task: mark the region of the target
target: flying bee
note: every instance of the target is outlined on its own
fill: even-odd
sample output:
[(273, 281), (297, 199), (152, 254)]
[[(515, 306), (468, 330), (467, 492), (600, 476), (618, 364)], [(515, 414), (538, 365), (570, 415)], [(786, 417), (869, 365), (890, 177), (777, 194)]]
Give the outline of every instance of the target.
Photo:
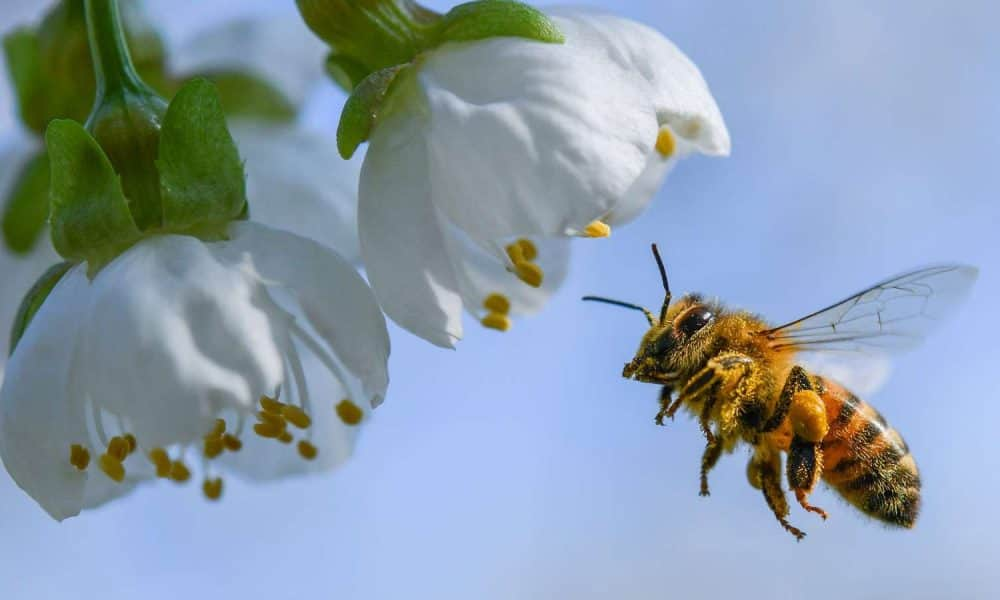
[(845, 374), (857, 373), (858, 366), (883, 364), (882, 356), (917, 345), (936, 321), (945, 316), (966, 294), (979, 273), (975, 267), (954, 265), (928, 267), (880, 282), (835, 304), (775, 328), (750, 312), (733, 310), (697, 294), (685, 295), (673, 303), (666, 272), (655, 243), (652, 247), (666, 294), (659, 315), (638, 305), (592, 296), (583, 298), (643, 312), (650, 324), (634, 358), (624, 366), (623, 377), (662, 385), (657, 425), (684, 407), (696, 416), (707, 443), (701, 461), (700, 495), (709, 496), (708, 475), (721, 456), (744, 441), (753, 449), (746, 473), (752, 487), (762, 490), (765, 502), (783, 527), (799, 540), (806, 534), (788, 522), (789, 506), (781, 483), (782, 455), (787, 455), (784, 472), (788, 485), (801, 507), (826, 519), (826, 511), (809, 503), (809, 497), (820, 478), (866, 515), (893, 526), (912, 528), (919, 512), (921, 484), (917, 466), (903, 438), (876, 409), (846, 388), (847, 381), (824, 376), (835, 363), (828, 361), (826, 368), (811, 367), (821, 358), (838, 357), (841, 364), (856, 366)]

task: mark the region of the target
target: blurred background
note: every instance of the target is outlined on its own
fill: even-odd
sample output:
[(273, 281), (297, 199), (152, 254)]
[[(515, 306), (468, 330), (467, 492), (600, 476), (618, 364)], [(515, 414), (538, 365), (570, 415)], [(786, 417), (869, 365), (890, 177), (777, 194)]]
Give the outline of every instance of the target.
[[(1000, 172), (1000, 39), (995, 34), (997, 3), (981, 1), (706, 2), (702, 0), (606, 0), (591, 3), (652, 25), (676, 42), (702, 69), (725, 115), (734, 143), (729, 159), (692, 158), (681, 162), (646, 215), (608, 239), (577, 241), (570, 278), (546, 311), (501, 335), (470, 323), (457, 352), (442, 351), (393, 328), (392, 384), (387, 401), (365, 428), (353, 461), (335, 473), (260, 487), (230, 481), (223, 503), (211, 506), (194, 490), (156, 484), (85, 516), (56, 524), (4, 474), (0, 478), (0, 592), (5, 600), (56, 598), (517, 598), (805, 597), (816, 598), (985, 598), (1000, 595), (1000, 539), (997, 369), (1000, 351), (996, 309)], [(724, 458), (713, 474), (711, 498), (696, 495), (703, 440), (695, 422), (682, 418), (662, 429), (653, 425), (658, 388), (619, 377), (647, 325), (636, 313), (578, 301), (581, 294), (600, 294), (656, 306), (662, 294), (648, 246), (660, 243), (675, 291), (698, 290), (782, 322), (814, 310), (889, 275), (929, 263), (960, 260), (983, 269), (971, 299), (921, 348), (896, 360), (892, 379), (871, 400), (906, 438), (922, 470), (925, 505), (916, 530), (895, 532), (865, 519), (825, 488), (812, 499), (831, 513), (826, 523), (793, 507), (791, 521), (810, 535), (798, 544), (778, 526), (759, 493), (744, 480), (745, 450)], [(171, 42), (239, 10), (292, 11), (294, 2), (149, 1), (149, 8)], [(47, 3), (1, 0), (0, 30), (37, 18)], [(334, 131), (336, 93), (318, 89), (314, 119)], [(6, 76), (0, 92), (0, 127), (11, 128), (14, 118)]]

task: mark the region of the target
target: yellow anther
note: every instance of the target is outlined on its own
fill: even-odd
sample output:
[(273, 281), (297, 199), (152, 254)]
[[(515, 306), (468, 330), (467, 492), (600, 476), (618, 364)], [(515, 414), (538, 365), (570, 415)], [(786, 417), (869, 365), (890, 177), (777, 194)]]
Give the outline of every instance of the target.
[(318, 450), (315, 446), (308, 441), (302, 439), (298, 444), (298, 452), (305, 460), (313, 460), (317, 456)]
[(286, 424), (284, 417), (277, 413), (261, 412), (257, 415), (260, 423), (271, 424), (283, 430), (285, 428)]
[(227, 450), (234, 452), (239, 451), (242, 447), (242, 441), (234, 435), (229, 434), (225, 434), (222, 438), (223, 444)]
[(515, 273), (519, 279), (531, 286), (536, 288), (541, 286), (544, 276), (544, 272), (537, 264), (528, 262), (523, 262), (515, 265)]
[(207, 436), (204, 439), (204, 443), (203, 450), (205, 457), (210, 459), (216, 457), (222, 453), (224, 449), (223, 441), (221, 437)]
[(523, 250), (518, 243), (513, 243), (506, 246), (505, 250), (512, 263), (516, 265), (528, 261), (524, 256)]
[(254, 432), (261, 437), (268, 438), (278, 438), (284, 431), (283, 427), (270, 423), (258, 423), (253, 426)]
[(345, 424), (353, 426), (359, 424), (363, 418), (364, 415), (362, 410), (349, 399), (344, 398), (336, 407), (336, 411), (339, 417)]
[(190, 470), (180, 461), (171, 462), (169, 476), (174, 482), (186, 482), (191, 476)]
[(292, 434), (287, 431), (283, 431), (278, 437), (278, 441), (284, 444), (290, 444), (293, 440)]
[(132, 454), (136, 450), (137, 446), (137, 440), (134, 435), (129, 433), (123, 436), (128, 448), (128, 454)]
[(106, 453), (101, 455), (98, 462), (101, 470), (111, 479), (116, 482), (122, 482), (125, 476), (125, 470), (120, 459), (117, 456)]
[(70, 449), (70, 456), (69, 463), (80, 471), (86, 470), (90, 461), (90, 454), (87, 448), (79, 444), (73, 444)]
[(605, 238), (611, 236), (611, 226), (600, 220), (595, 220), (586, 226), (583, 233), (585, 237), (594, 238)]
[(129, 453), (129, 446), (127, 441), (123, 437), (115, 436), (109, 442), (106, 453), (115, 458), (120, 462), (125, 460)]
[(493, 312), (491, 312), (481, 319), (481, 324), (485, 327), (503, 332), (507, 331), (511, 326), (511, 321), (506, 315)]
[(203, 482), (202, 489), (205, 496), (211, 500), (217, 500), (221, 497), (223, 488), (223, 483), (221, 478), (216, 478), (214, 479), (207, 479)]
[(154, 448), (149, 453), (149, 458), (156, 468), (156, 476), (162, 478), (166, 478), (170, 476), (172, 464), (166, 451), (161, 448)]
[(536, 246), (531, 240), (524, 238), (520, 238), (515, 243), (520, 247), (523, 257), (527, 261), (534, 261), (538, 255), (538, 251)]
[(291, 405), (287, 405), (282, 408), (281, 416), (293, 425), (301, 429), (308, 428), (312, 422), (310, 416), (297, 406)]
[(667, 158), (673, 156), (676, 150), (676, 141), (672, 133), (668, 127), (664, 126), (659, 131), (655, 144), (656, 149), (662, 157)]
[(225, 419), (216, 419), (212, 430), (209, 435), (215, 437), (221, 437), (225, 433), (227, 425)]
[(508, 314), (510, 310), (510, 301), (505, 295), (498, 293), (492, 293), (483, 301), (483, 307), (492, 312), (504, 315)]
[(260, 404), (263, 410), (269, 413), (276, 414), (280, 413), (284, 404), (276, 399), (265, 396), (261, 396), (260, 400)]

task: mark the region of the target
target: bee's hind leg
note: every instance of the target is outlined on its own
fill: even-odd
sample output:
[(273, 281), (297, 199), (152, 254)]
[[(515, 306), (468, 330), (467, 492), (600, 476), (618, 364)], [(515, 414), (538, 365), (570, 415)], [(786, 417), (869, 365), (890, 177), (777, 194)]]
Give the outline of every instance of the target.
[(823, 456), (821, 444), (807, 441), (795, 435), (788, 452), (787, 471), (786, 473), (790, 487), (794, 493), (799, 504), (807, 511), (816, 513), (825, 520), (829, 517), (824, 509), (809, 504), (808, 497), (814, 488), (822, 472), (822, 466)]
[(805, 533), (788, 522), (789, 507), (780, 482), (781, 461), (780, 454), (759, 451), (753, 455), (748, 466), (747, 475), (752, 486), (762, 490), (765, 500), (775, 516), (784, 529), (800, 540), (805, 537)]
[(792, 426), (794, 436), (789, 448), (786, 474), (790, 487), (795, 494), (797, 501), (805, 510), (818, 514), (825, 520), (828, 515), (823, 509), (810, 505), (807, 497), (813, 490), (823, 471), (823, 459), (822, 442), (829, 429), (825, 406), (820, 396), (815, 392), (805, 371), (801, 367), (795, 366), (792, 371), (782, 391), (782, 396), (790, 399), (788, 417)]

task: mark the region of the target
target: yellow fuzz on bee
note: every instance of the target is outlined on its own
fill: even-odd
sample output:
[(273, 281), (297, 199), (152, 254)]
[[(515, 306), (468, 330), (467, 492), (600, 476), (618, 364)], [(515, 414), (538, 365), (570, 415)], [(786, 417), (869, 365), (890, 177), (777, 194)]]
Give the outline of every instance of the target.
[(73, 444), (70, 449), (70, 456), (69, 463), (80, 471), (86, 470), (90, 461), (90, 454), (87, 448), (79, 444)]
[(508, 331), (511, 326), (511, 321), (506, 315), (495, 312), (491, 312), (481, 319), (481, 323), (484, 327), (503, 332)]
[(303, 429), (310, 427), (311, 423), (311, 419), (302, 409), (297, 406), (291, 405), (285, 405), (282, 409), (281, 416), (290, 423), (298, 428)]
[(540, 287), (543, 281), (544, 276), (544, 272), (537, 264), (528, 262), (515, 263), (515, 273), (517, 277), (527, 284), (533, 287)]
[(498, 313), (502, 315), (508, 314), (510, 309), (510, 301), (505, 295), (498, 293), (492, 293), (483, 301), (483, 307), (489, 311), (494, 313)]
[(611, 227), (607, 224), (600, 220), (595, 220), (586, 226), (583, 233), (585, 237), (592, 238), (605, 238), (611, 236)]
[(214, 479), (206, 479), (203, 483), (202, 490), (206, 498), (210, 500), (217, 500), (221, 497), (223, 489), (223, 482), (221, 478), (216, 478)]
[(318, 455), (318, 449), (311, 443), (305, 440), (301, 440), (298, 444), (298, 452), (305, 460), (312, 460)]
[(125, 474), (125, 470), (121, 460), (116, 456), (109, 453), (105, 453), (100, 456), (98, 463), (101, 470), (112, 480), (119, 483), (124, 480)]
[(337, 414), (344, 423), (351, 426), (358, 425), (362, 420), (364, 415), (362, 410), (349, 399), (344, 398), (341, 402), (337, 404), (336, 409)]
[(664, 158), (670, 158), (676, 151), (676, 141), (672, 133), (668, 127), (665, 126), (660, 129), (655, 143), (655, 147), (658, 153)]
[(149, 458), (156, 468), (156, 473), (157, 477), (164, 478), (170, 477), (172, 465), (169, 457), (166, 451), (161, 448), (155, 448), (149, 452)]
[(169, 478), (176, 482), (181, 483), (186, 482), (191, 476), (190, 470), (180, 461), (175, 461), (171, 464), (170, 469)]

